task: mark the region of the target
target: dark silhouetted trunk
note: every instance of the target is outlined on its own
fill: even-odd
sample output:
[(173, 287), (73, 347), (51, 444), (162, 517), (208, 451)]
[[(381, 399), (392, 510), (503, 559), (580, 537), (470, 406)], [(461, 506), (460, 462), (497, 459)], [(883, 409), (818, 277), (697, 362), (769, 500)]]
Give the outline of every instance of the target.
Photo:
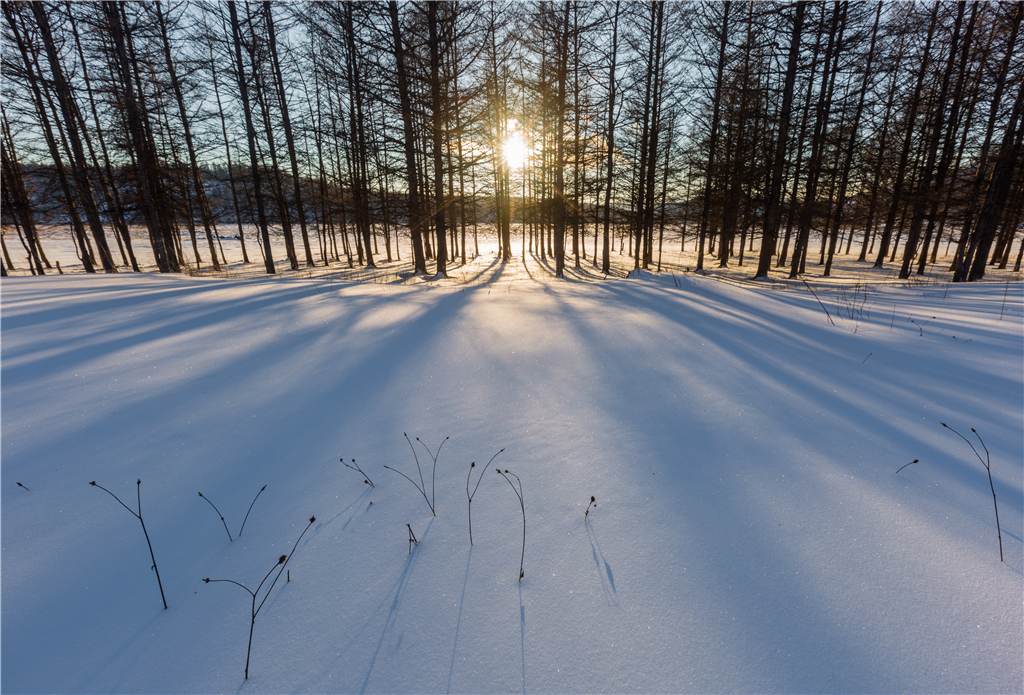
[(271, 247), (261, 180), (259, 160), (256, 148), (256, 138), (251, 111), (251, 107), (242, 54), (242, 41), (241, 30), (238, 19), (235, 0), (229, 0), (228, 4), (235, 52), (237, 82), (243, 106), (250, 160), (250, 166), (256, 203), (259, 229), (262, 237), (266, 273), (271, 274), (276, 273)]
[(798, 2), (795, 7), (789, 52), (781, 106), (779, 113), (779, 128), (772, 167), (770, 188), (766, 208), (761, 248), (755, 277), (767, 277), (776, 247), (781, 216), (781, 195), (793, 100), (793, 96), (806, 3)]

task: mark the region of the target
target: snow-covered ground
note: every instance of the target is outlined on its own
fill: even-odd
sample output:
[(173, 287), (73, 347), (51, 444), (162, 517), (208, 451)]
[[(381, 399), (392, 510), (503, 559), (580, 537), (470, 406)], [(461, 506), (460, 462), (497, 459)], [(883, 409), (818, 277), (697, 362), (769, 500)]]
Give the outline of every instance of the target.
[[(536, 277), (543, 264), (502, 266), (487, 250), (458, 278), (435, 282), (380, 275), (377, 282), (351, 283), (326, 275), (189, 277), (131, 273), (4, 278), (2, 285), (2, 688), (4, 692), (630, 692), (1021, 692), (1024, 688), (1024, 346), (1021, 284), (814, 283), (748, 282), (738, 273), (708, 277), (677, 273), (608, 279), (579, 270), (564, 282)], [(255, 621), (249, 679), (243, 680), (252, 600), (241, 587), (202, 579), (232, 579), (254, 589), (315, 517)], [(526, 516), (525, 577), (518, 581), (524, 519), (510, 484), (488, 469), (473, 500), (473, 547), (468, 537), (466, 480), (503, 447), (493, 464), (521, 478)], [(436, 517), (403, 473), (420, 482), (405, 433), (441, 450), (436, 470)], [(976, 427), (990, 453), (1006, 562), (1001, 562), (988, 477), (969, 447), (941, 422), (972, 438)], [(97, 481), (135, 510), (137, 489), (169, 609), (164, 610), (142, 527), (129, 511), (89, 481)], [(417, 443), (428, 496), (432, 461)], [(337, 460), (354, 458), (376, 487)], [(218, 506), (235, 540), (229, 541), (217, 514), (198, 492)], [(408, 523), (421, 542), (409, 554)], [(237, 537), (250, 502), (267, 485)]]

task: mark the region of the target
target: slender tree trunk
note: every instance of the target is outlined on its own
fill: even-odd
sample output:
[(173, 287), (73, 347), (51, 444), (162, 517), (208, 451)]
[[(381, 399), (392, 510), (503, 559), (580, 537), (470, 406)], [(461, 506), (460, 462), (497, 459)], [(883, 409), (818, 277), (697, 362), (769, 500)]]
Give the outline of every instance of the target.
[(103, 165), (102, 170), (88, 134), (89, 130), (80, 112), (78, 115), (85, 141), (97, 172), (97, 176), (109, 209), (108, 213), (112, 222), (123, 261), (126, 250), (128, 259), (124, 263), (130, 264), (134, 272), (141, 272), (135, 256), (128, 226), (124, 217), (124, 209), (115, 179), (98, 113), (94, 92), (90, 81), (88, 67), (74, 15), (71, 9), (71, 3), (66, 3), (67, 12), (80, 61), (80, 68), (89, 102), (97, 137), (103, 157)]
[(271, 249), (258, 158), (256, 147), (256, 137), (253, 123), (248, 89), (242, 55), (242, 36), (238, 19), (235, 0), (229, 0), (227, 4), (229, 9), (235, 53), (237, 81), (243, 105), (250, 159), (250, 166), (257, 209), (258, 223), (263, 242), (265, 261), (266, 274), (275, 274), (276, 270)]
[[(452, 80), (455, 129), (457, 142), (456, 151), (459, 182), (459, 216), (461, 227), (461, 260), (463, 266), (467, 264), (467, 253), (466, 244), (467, 228), (465, 198), (465, 166), (463, 148), (464, 136), (461, 109), (461, 102), (458, 84), (458, 75), (456, 74)], [(451, 42), (452, 62), (455, 72), (458, 73), (459, 57), (457, 32), (453, 31)]]
[[(270, 187), (277, 204), (279, 218), (290, 268), (292, 270), (298, 270), (298, 261), (294, 243), (290, 215), (284, 189), (284, 185), (278, 160), (274, 131), (271, 119), (270, 103), (271, 93), (265, 82), (264, 72), (261, 68), (257, 50), (257, 42), (248, 47), (254, 80), (254, 100), (260, 106), (270, 161), (270, 174), (269, 179)], [(249, 14), (250, 27), (255, 24), (251, 14)], [(252, 6), (246, 4), (247, 10)]]
[(24, 233), (27, 242), (26, 246), (29, 254), (29, 262), (34, 274), (44, 275), (45, 271), (41, 257), (41, 248), (32, 215), (30, 199), (25, 188), (20, 165), (17, 160), (10, 137), (6, 116), (3, 118), (4, 128), (4, 137), (0, 149), (0, 164), (4, 184), (3, 191), (9, 206)]
[(620, 8), (620, 2), (616, 0), (612, 34), (611, 61), (609, 71), (607, 130), (606, 138), (607, 142), (607, 161), (605, 189), (603, 239), (601, 269), (606, 275), (610, 270), (610, 225), (615, 139), (616, 65), (618, 38), (618, 24)]
[(825, 147), (824, 136), (829, 117), (832, 93), (834, 86), (834, 75), (837, 69), (833, 64), (833, 52), (837, 38), (841, 42), (846, 13), (847, 3), (836, 2), (833, 6), (832, 20), (823, 63), (824, 65), (816, 110), (814, 132), (812, 138), (812, 152), (808, 168), (804, 200), (800, 215), (799, 231), (789, 277), (794, 278), (802, 272), (809, 243), (809, 236), (817, 201), (817, 188), (822, 169), (822, 162)]
[(362, 235), (361, 244), (357, 244), (358, 249), (365, 248), (367, 268), (375, 268), (372, 245), (368, 182), (366, 165), (367, 149), (362, 113), (363, 91), (361, 81), (362, 66), (359, 64), (352, 3), (343, 4), (346, 47), (346, 68), (349, 99), (349, 141), (350, 175), (357, 235)]
[(653, 75), (650, 134), (648, 144), (646, 179), (644, 186), (644, 195), (642, 199), (642, 223), (643, 231), (642, 268), (649, 269), (653, 256), (653, 236), (657, 159), (661, 126), (661, 106), (664, 82), (662, 56), (663, 50), (664, 2), (654, 2), (653, 6), (655, 18), (654, 27), (655, 41), (653, 59)]
[(231, 156), (231, 148), (226, 126), (226, 120), (219, 92), (219, 86), (217, 78), (216, 61), (213, 54), (213, 49), (211, 44), (211, 59), (210, 64), (212, 78), (224, 142), (229, 182), (238, 230), (238, 234), (244, 263), (251, 263), (247, 253), (241, 212), (238, 199), (237, 188)]
[[(325, 266), (330, 265), (328, 230), (333, 231), (333, 225), (327, 209), (327, 193), (326, 168), (323, 151), (323, 118), (321, 108), (321, 100), (318, 98), (314, 109), (306, 80), (303, 78), (303, 87), (309, 112), (316, 115), (316, 124), (312, 129), (313, 137), (317, 153), (320, 212), (317, 223), (318, 240), (321, 248), (321, 258)], [(311, 47), (310, 57), (313, 63), (313, 76), (314, 90), (319, 96), (319, 79), (320, 69), (316, 44)]]
[(123, 8), (119, 2), (104, 2), (103, 6), (111, 33), (123, 94), (126, 121), (133, 145), (141, 190), (155, 258), (160, 272), (180, 272), (179, 254), (175, 246), (175, 231), (168, 217), (169, 204), (159, 175), (155, 145), (149, 134), (146, 115), (136, 97), (132, 66), (128, 52), (127, 37), (124, 27), (122, 14)]
[(429, 1), (427, 9), (430, 61), (430, 102), (432, 118), (432, 137), (435, 229), (437, 250), (436, 257), (436, 278), (447, 278), (447, 247), (445, 217), (443, 149), (443, 134), (445, 122), (441, 100), (441, 54), (440, 39), (438, 35), (438, 1)]
[(76, 109), (70, 87), (67, 83), (52, 35), (46, 11), (42, 3), (31, 3), (31, 8), (37, 24), (50, 67), (51, 77), (63, 118), (65, 130), (72, 150), (72, 167), (75, 174), (79, 198), (99, 253), (101, 264), (105, 272), (112, 273), (117, 271), (108, 247), (89, 179), (84, 151), (75, 116)]
[(1015, 12), (1004, 58), (997, 76), (985, 137), (980, 149), (978, 166), (972, 185), (970, 198), (953, 264), (954, 274), (953, 282), (962, 282), (967, 281), (972, 262), (980, 237), (972, 227), (974, 217), (981, 199), (981, 190), (988, 171), (988, 154), (996, 124), (1012, 56), (1014, 56), (1014, 48), (1024, 13), (1024, 1), (1015, 3)]
[(863, 79), (851, 129), (849, 141), (846, 148), (839, 187), (838, 200), (836, 204), (835, 218), (829, 244), (828, 254), (823, 274), (826, 277), (830, 276), (837, 236), (843, 220), (843, 211), (846, 201), (847, 189), (858, 137), (861, 117), (870, 80), (872, 76), (871, 67), (874, 59), (875, 49), (882, 8), (879, 2), (872, 31), (872, 36), (866, 60)]
[(212, 260), (213, 270), (219, 271), (220, 267), (213, 239), (213, 228), (212, 216), (200, 170), (191, 132), (187, 110), (185, 105), (180, 83), (172, 59), (170, 43), (160, 0), (157, 0), (154, 5), (162, 42), (165, 60), (182, 124), (196, 198)]
[(646, 219), (646, 185), (648, 181), (647, 171), (651, 166), (649, 162), (651, 132), (652, 90), (657, 69), (655, 65), (656, 47), (656, 19), (658, 2), (650, 2), (650, 29), (648, 33), (648, 44), (646, 60), (647, 67), (644, 80), (644, 95), (642, 100), (641, 133), (639, 144), (639, 167), (636, 173), (636, 191), (633, 203), (636, 214), (631, 220), (632, 228), (631, 240), (634, 270), (639, 269), (641, 264), (641, 249)]
[[(573, 136), (573, 203), (571, 212), (572, 232), (572, 252), (574, 259), (574, 268), (580, 268), (580, 228), (583, 204), (581, 198), (581, 155), (585, 150), (585, 139), (580, 138), (581, 126), (581, 114), (582, 106), (580, 97), (581, 93), (579, 80), (580, 62), (580, 43), (579, 6), (578, 2), (573, 2), (573, 49), (571, 53), (573, 57), (573, 113), (574, 117)], [(585, 248), (583, 254), (585, 259)]]
[(560, 23), (560, 35), (557, 40), (559, 53), (556, 59), (558, 86), (556, 106), (555, 158), (554, 173), (555, 216), (554, 225), (554, 238), (555, 276), (561, 279), (564, 275), (565, 255), (566, 211), (564, 185), (564, 149), (565, 105), (567, 86), (567, 73), (569, 33), (569, 21), (571, 5), (570, 0), (565, 0), (564, 5), (564, 18)]
[(292, 126), (287, 103), (284, 83), (280, 61), (277, 48), (276, 35), (273, 18), (272, 4), (268, 1), (263, 3), (267, 26), (269, 47), (280, 106), (282, 122), (290, 161), (296, 209), (307, 265), (311, 267), (315, 265), (309, 241), (305, 211)]
[(919, 71), (916, 86), (908, 110), (904, 143), (896, 175), (889, 211), (881, 240), (879, 253), (874, 267), (881, 268), (888, 252), (895, 219), (900, 208), (901, 198), (909, 155), (913, 144), (913, 139), (924, 79), (928, 66), (928, 59), (938, 15), (939, 4), (935, 3), (932, 8), (932, 15), (924, 48), (921, 66)]
[(662, 248), (664, 236), (667, 194), (671, 152), (676, 115), (673, 109), (670, 115), (667, 140), (665, 150), (665, 156), (661, 194), (659, 222), (659, 239), (658, 250), (657, 271), (661, 273), (662, 257)]
[(899, 279), (906, 279), (910, 277), (911, 266), (917, 251), (919, 237), (929, 199), (937, 200), (940, 192), (933, 185), (933, 173), (943, 128), (946, 123), (945, 114), (949, 108), (946, 99), (955, 63), (955, 59), (965, 6), (964, 1), (957, 4), (957, 14), (953, 29), (946, 69), (943, 74), (938, 101), (934, 110), (934, 121), (928, 141), (925, 164), (918, 181), (917, 194), (914, 199), (914, 207), (899, 275)]
[(975, 233), (978, 240), (972, 259), (970, 252), (965, 259), (965, 265), (970, 264), (970, 271), (967, 277), (967, 281), (976, 281), (984, 276), (989, 250), (1005, 210), (1016, 166), (1020, 163), (1021, 147), (1021, 140), (1024, 136), (1024, 79), (1018, 87), (1017, 96), (1008, 122), (1005, 128), (999, 152), (996, 159), (991, 182), (988, 188), (978, 221)]
[(406, 52), (403, 46), (399, 21), (397, 2), (392, 0), (388, 3), (394, 46), (394, 51), (401, 110), (404, 128), (404, 145), (408, 194), (408, 221), (412, 242), (414, 267), (417, 273), (427, 274), (422, 239), (422, 221), (419, 206), (418, 180), (415, 157), (415, 137), (413, 129), (413, 119), (406, 64)]
[(777, 137), (774, 158), (772, 163), (771, 182), (766, 208), (759, 261), (754, 277), (767, 277), (776, 247), (781, 213), (781, 197), (793, 96), (806, 3), (798, 2), (795, 6), (792, 29), (782, 101), (779, 113), (779, 129)]
[(722, 25), (720, 31), (716, 79), (712, 118), (710, 126), (710, 138), (708, 159), (706, 167), (705, 185), (699, 231), (697, 271), (703, 271), (704, 249), (710, 211), (713, 188), (713, 181), (715, 157), (717, 152), (719, 132), (719, 119), (724, 88), (725, 53), (728, 43), (728, 23), (731, 4), (731, 0), (726, 0), (722, 5)]
[(817, 34), (813, 43), (810, 71), (807, 82), (807, 92), (804, 102), (799, 133), (794, 145), (795, 149), (795, 160), (792, 177), (793, 181), (790, 197), (790, 202), (782, 247), (777, 260), (777, 267), (783, 267), (787, 261), (792, 229), (800, 209), (797, 200), (803, 167), (806, 133), (810, 121), (811, 107), (814, 101), (814, 83), (818, 65), (821, 40), (824, 30), (823, 22), (819, 22)]

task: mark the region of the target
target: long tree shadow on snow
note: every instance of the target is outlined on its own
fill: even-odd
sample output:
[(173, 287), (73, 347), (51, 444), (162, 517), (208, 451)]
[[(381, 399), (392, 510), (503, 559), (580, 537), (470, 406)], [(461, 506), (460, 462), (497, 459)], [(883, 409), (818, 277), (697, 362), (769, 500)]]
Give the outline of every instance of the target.
[[(699, 433), (700, 412), (666, 413), (663, 405), (656, 415), (645, 408), (630, 409), (612, 401), (600, 404), (608, 409), (608, 419), (639, 431), (680, 432), (678, 423), (696, 419), (697, 427), (684, 425), (683, 441), (654, 449), (689, 451), (706, 443), (713, 445), (699, 457), (704, 463), (674, 473), (697, 483), (693, 491), (681, 483), (675, 487), (676, 503), (695, 538), (687, 546), (700, 557), (703, 575), (714, 580), (697, 587), (708, 603), (744, 620), (740, 630), (746, 647), (735, 647), (773, 664), (776, 682), (764, 686), (812, 690), (828, 689), (835, 683), (817, 673), (812, 665), (835, 661), (838, 657), (854, 671), (844, 674), (861, 689), (883, 688), (895, 674), (856, 668), (856, 664), (872, 663), (876, 656), (861, 640), (833, 626), (825, 607), (803, 612), (791, 626), (768, 620), (772, 612), (760, 609), (758, 596), (771, 596), (773, 604), (812, 605), (827, 580), (816, 576), (818, 567), (802, 556), (794, 538), (782, 532), (757, 534), (747, 529), (762, 529), (761, 497), (756, 504), (739, 489), (717, 480), (725, 473), (712, 464), (718, 444)], [(629, 391), (633, 383), (660, 384), (644, 396), (647, 402), (661, 403), (660, 393), (711, 381), (722, 369), (741, 370), (743, 378), (762, 381), (757, 392), (778, 394), (779, 403), (791, 396), (803, 403), (804, 412), (827, 412), (837, 422), (875, 421), (875, 416), (847, 398), (837, 397), (805, 367), (836, 339), (823, 328), (808, 336), (806, 325), (775, 315), (771, 331), (756, 321), (754, 313), (707, 305), (709, 298), (694, 295), (668, 297), (649, 290), (616, 285), (608, 289), (613, 301), (616, 295), (631, 298), (623, 303), (653, 313), (662, 334), (692, 333), (726, 357), (702, 371), (690, 364), (676, 365), (678, 372), (653, 379), (644, 375), (642, 366), (629, 367), (629, 351), (609, 343), (594, 321), (567, 301), (556, 313), (567, 318), (564, 329), (577, 333), (591, 352), (580, 357), (583, 361), (624, 366), (610, 377), (609, 391)], [(799, 426), (801, 418), (783, 417), (784, 412), (769, 413), (770, 426), (797, 439), (810, 437), (819, 449), (827, 451), (829, 438)], [(790, 356), (796, 365), (769, 360), (759, 343), (777, 331), (791, 343)], [(889, 423), (878, 422), (882, 438), (906, 437), (906, 433)], [(738, 568), (736, 557), (766, 558), (766, 567)], [(777, 499), (776, 506), (799, 502), (800, 469), (796, 467), (792, 499)], [(799, 646), (795, 653), (778, 655), (778, 643)], [(814, 511), (794, 507), (793, 518), (806, 517)], [(785, 454), (766, 453), (768, 460), (786, 461)], [(684, 402), (692, 409), (701, 405), (699, 396)], [(730, 386), (717, 383), (719, 394)], [(733, 462), (727, 470), (743, 471)], [(736, 640), (725, 632), (719, 639)], [(822, 638), (808, 641), (810, 633)], [(790, 568), (800, 568), (796, 577)]]

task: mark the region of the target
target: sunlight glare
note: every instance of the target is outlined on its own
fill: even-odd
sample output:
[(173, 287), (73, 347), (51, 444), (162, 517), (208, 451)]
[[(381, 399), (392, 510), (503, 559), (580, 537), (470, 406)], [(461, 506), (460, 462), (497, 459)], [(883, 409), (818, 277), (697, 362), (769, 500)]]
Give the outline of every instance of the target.
[(503, 156), (507, 164), (513, 168), (518, 168), (524, 165), (528, 156), (528, 148), (522, 136), (518, 133), (513, 133), (506, 138), (503, 147)]

